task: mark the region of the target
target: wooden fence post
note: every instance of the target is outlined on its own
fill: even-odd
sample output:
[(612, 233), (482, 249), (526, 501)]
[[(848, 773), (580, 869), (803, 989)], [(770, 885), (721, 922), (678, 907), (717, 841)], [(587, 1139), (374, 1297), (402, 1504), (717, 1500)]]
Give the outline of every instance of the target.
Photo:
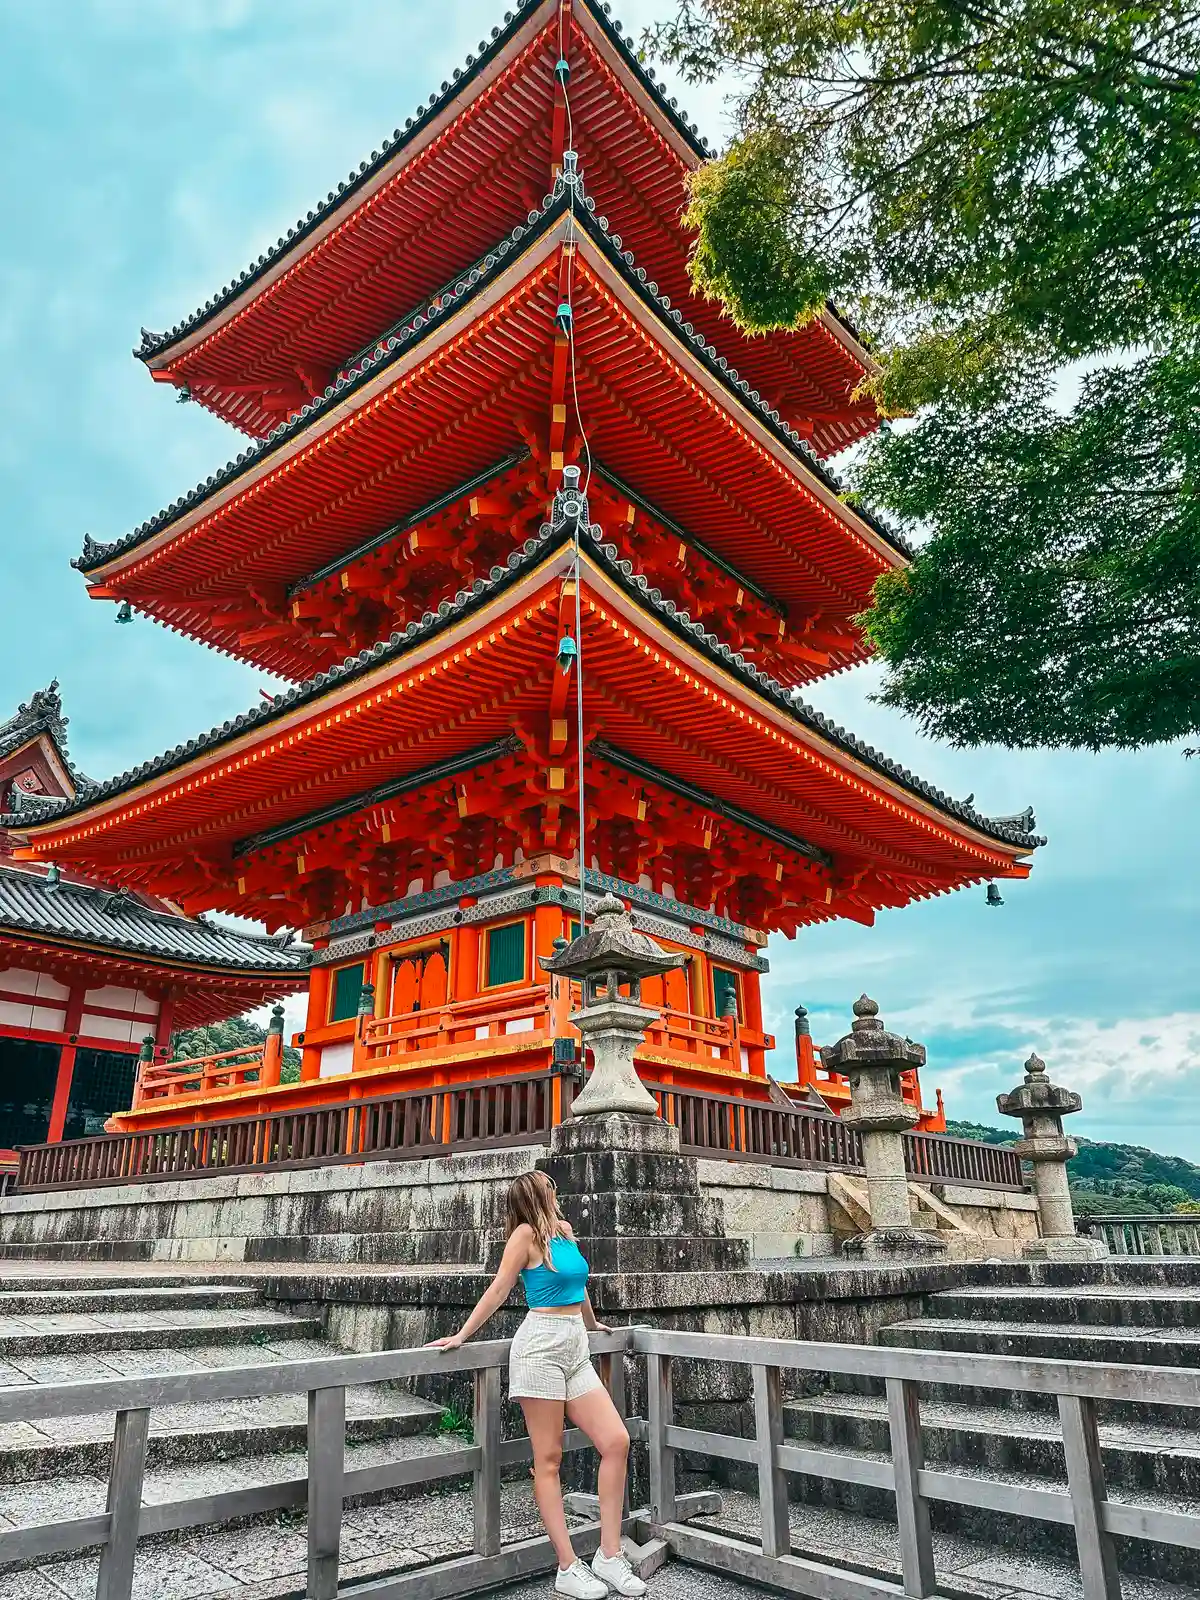
[(776, 1453), (783, 1440), (783, 1415), (781, 1373), (779, 1368), (756, 1365), (752, 1368), (757, 1462), (763, 1555), (774, 1558), (789, 1555), (791, 1550), (786, 1474), (777, 1466)]
[(671, 1358), (651, 1352), (647, 1357), (648, 1423), (652, 1520), (659, 1525), (674, 1522), (677, 1516), (674, 1451), (666, 1443), (665, 1429), (672, 1424), (674, 1415)]
[(1058, 1400), (1081, 1579), (1085, 1600), (1121, 1600), (1121, 1588), (1113, 1540), (1103, 1524), (1103, 1507), (1106, 1495), (1094, 1399), (1060, 1395)]
[(343, 1507), (345, 1436), (345, 1387), (329, 1387), (310, 1391), (308, 1398), (308, 1565), (307, 1600), (336, 1600), (339, 1579), (341, 1526)]
[(129, 1600), (133, 1583), (150, 1417), (150, 1408), (118, 1411), (116, 1415), (106, 1507), (110, 1517), (109, 1535), (100, 1556), (96, 1594), (97, 1600)]
[(501, 1433), (500, 1368), (488, 1367), (475, 1372), (474, 1399), (474, 1444), (480, 1449), (480, 1461), (474, 1472), (473, 1489), (474, 1528), (473, 1547), (476, 1556), (493, 1556), (499, 1554), (501, 1546), (500, 1453)]
[(905, 1379), (885, 1379), (903, 1576), (905, 1595), (917, 1600), (936, 1594), (937, 1583), (928, 1503), (920, 1493), (919, 1474), (923, 1466), (923, 1450), (918, 1395), (915, 1385)]

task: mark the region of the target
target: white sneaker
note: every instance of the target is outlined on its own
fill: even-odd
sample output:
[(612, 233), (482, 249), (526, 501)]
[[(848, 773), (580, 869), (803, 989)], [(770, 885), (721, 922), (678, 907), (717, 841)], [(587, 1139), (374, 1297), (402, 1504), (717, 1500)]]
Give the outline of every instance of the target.
[(639, 1597), (647, 1594), (647, 1584), (633, 1573), (631, 1566), (623, 1552), (611, 1557), (605, 1556), (602, 1551), (597, 1551), (592, 1563), (592, 1572), (616, 1593), (622, 1596)]
[(607, 1600), (608, 1590), (606, 1583), (592, 1574), (582, 1559), (576, 1559), (570, 1568), (558, 1570), (554, 1591), (559, 1595), (569, 1597), (573, 1600)]

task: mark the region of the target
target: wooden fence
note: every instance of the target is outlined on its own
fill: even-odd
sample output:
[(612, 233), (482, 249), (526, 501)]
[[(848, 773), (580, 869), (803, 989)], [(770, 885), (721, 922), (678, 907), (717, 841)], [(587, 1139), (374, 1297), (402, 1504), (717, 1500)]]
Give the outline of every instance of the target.
[[(863, 1171), (862, 1141), (854, 1127), (835, 1115), (683, 1089), (650, 1083), (662, 1115), (679, 1127), (684, 1148), (697, 1155), (759, 1161), (771, 1164), (853, 1171)], [(1011, 1148), (935, 1134), (904, 1134), (906, 1168), (913, 1181), (961, 1184), (967, 1187), (1021, 1191), (1025, 1186), (1020, 1159)]]
[[(527, 1074), (140, 1133), (114, 1134), (21, 1149), (16, 1188), (24, 1192), (146, 1181), (215, 1172), (243, 1172), (368, 1159), (401, 1159), (468, 1149), (548, 1141), (553, 1126), (570, 1114), (575, 1082), (570, 1064)], [(852, 1127), (830, 1114), (649, 1083), (665, 1119), (679, 1126), (684, 1151), (700, 1156), (854, 1172), (864, 1170), (860, 1137)], [(1024, 1186), (1020, 1161), (1010, 1149), (936, 1135), (905, 1135), (906, 1165), (913, 1180), (1020, 1191)]]
[[(648, 1447), (651, 1503), (626, 1515), (624, 1530), (643, 1543), (633, 1553), (643, 1572), (670, 1554), (692, 1565), (748, 1580), (775, 1593), (831, 1600), (920, 1600), (940, 1594), (930, 1504), (940, 1501), (1011, 1515), (1014, 1552), (1030, 1539), (1029, 1523), (1050, 1522), (1074, 1527), (1083, 1600), (1122, 1600), (1114, 1540), (1121, 1536), (1200, 1551), (1200, 1517), (1193, 1508), (1169, 1509), (1142, 1501), (1132, 1489), (1109, 1499), (1096, 1421), (1097, 1404), (1135, 1400), (1200, 1419), (1200, 1371), (715, 1335), (637, 1327), (589, 1336), (618, 1412), (626, 1414), (626, 1357), (646, 1362), (646, 1418), (627, 1418), (631, 1439)], [(354, 1593), (376, 1600), (454, 1600), (554, 1570), (555, 1555), (545, 1536), (503, 1543), (500, 1473), (532, 1459), (528, 1438), (502, 1437), (502, 1380), (510, 1345), (501, 1341), (470, 1343), (454, 1351), (412, 1349), (130, 1378), (0, 1388), (0, 1426), (107, 1412), (115, 1417), (106, 1510), (0, 1531), (0, 1566), (100, 1548), (97, 1594), (107, 1600), (130, 1600), (138, 1539), (307, 1506), (308, 1600), (334, 1600), (339, 1592), (342, 1520), (346, 1500), (470, 1476), (474, 1483), (473, 1514), (463, 1536), (471, 1552), (355, 1585)], [(304, 1475), (185, 1500), (142, 1502), (152, 1409), (166, 1405), (215, 1406), (229, 1400), (298, 1393), (308, 1396), (308, 1447)], [(1056, 1397), (1067, 1471), (1065, 1485), (1037, 1486), (1004, 1476), (932, 1469), (924, 1465), (920, 1390), (930, 1384)], [(345, 1465), (346, 1387), (453, 1374), (475, 1375), (471, 1442), (349, 1472)], [(894, 1496), (902, 1569), (901, 1584), (792, 1553), (787, 1478), (796, 1473), (886, 1490)], [(785, 1373), (839, 1374), (884, 1385), (891, 1439), (888, 1457), (789, 1442), (783, 1432)], [(677, 1425), (671, 1372), (677, 1362), (738, 1364), (751, 1369), (754, 1429), (749, 1437)], [(693, 1523), (720, 1508), (713, 1493), (679, 1494), (676, 1467), (680, 1455), (744, 1463), (757, 1472), (760, 1533), (754, 1541)], [(580, 1556), (593, 1553), (601, 1531), (595, 1519), (571, 1534)], [(588, 1448), (579, 1430), (566, 1430), (564, 1450)], [(572, 1510), (592, 1511), (592, 1496), (574, 1495)]]

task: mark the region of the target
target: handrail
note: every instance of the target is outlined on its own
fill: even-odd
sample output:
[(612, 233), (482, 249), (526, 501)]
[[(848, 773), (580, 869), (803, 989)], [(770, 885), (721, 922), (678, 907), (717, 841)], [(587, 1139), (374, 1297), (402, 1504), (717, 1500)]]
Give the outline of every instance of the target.
[(17, 1189), (22, 1192), (152, 1181), (217, 1172), (232, 1173), (388, 1158), (445, 1155), (452, 1150), (545, 1141), (556, 1123), (571, 1112), (574, 1068), (552, 1064), (549, 1069), (291, 1109), (271, 1109), (238, 1118), (105, 1135), (25, 1147), (18, 1151)]
[(1086, 1237), (1100, 1237), (1106, 1242), (1112, 1254), (1118, 1256), (1143, 1256), (1200, 1257), (1200, 1213), (1114, 1213), (1076, 1216), (1076, 1232)]
[[(1200, 1410), (1200, 1370), (892, 1347), (848, 1345), (635, 1327), (589, 1336), (617, 1410), (626, 1414), (625, 1356), (646, 1360), (646, 1417), (627, 1420), (631, 1437), (649, 1447), (650, 1506), (627, 1515), (626, 1527), (640, 1537), (655, 1537), (678, 1558), (789, 1593), (873, 1600), (902, 1592), (859, 1573), (791, 1554), (786, 1478), (795, 1472), (885, 1490), (895, 1497), (905, 1595), (939, 1593), (929, 1506), (939, 1501), (1074, 1527), (1085, 1600), (1121, 1600), (1114, 1539), (1119, 1536), (1200, 1550), (1200, 1515), (1107, 1496), (1096, 1418), (1096, 1403), (1129, 1402)], [(376, 1600), (454, 1599), (547, 1570), (555, 1558), (546, 1538), (501, 1547), (500, 1470), (532, 1458), (527, 1438), (502, 1440), (500, 1374), (509, 1357), (510, 1341), (487, 1341), (444, 1352), (420, 1348), (222, 1369), (0, 1389), (0, 1424), (109, 1412), (116, 1416), (105, 1512), (0, 1531), (0, 1565), (101, 1547), (99, 1589), (111, 1600), (129, 1600), (138, 1538), (308, 1505), (309, 1600), (334, 1600), (338, 1592), (342, 1517), (346, 1499), (470, 1475), (473, 1480), (472, 1554), (379, 1580), (369, 1587)], [(298, 1393), (309, 1395), (306, 1476), (198, 1498), (141, 1505), (152, 1408)], [(1067, 1482), (1039, 1488), (1022, 1479), (931, 1469), (923, 1462), (920, 1386), (945, 1385), (1047, 1396), (1057, 1399)], [(468, 1374), (474, 1377), (472, 1442), (349, 1472), (344, 1463), (347, 1386)], [(882, 1383), (887, 1399), (891, 1458), (787, 1442), (782, 1431), (786, 1374), (831, 1373)], [(679, 1424), (674, 1411), (673, 1362), (748, 1365), (752, 1379), (754, 1428), (749, 1437)], [(712, 1495), (680, 1495), (675, 1465), (679, 1454), (741, 1463), (757, 1470), (761, 1534), (757, 1544), (688, 1523), (700, 1511), (712, 1514)], [(575, 1537), (581, 1554), (593, 1551), (600, 1531), (594, 1520)], [(564, 1450), (587, 1448), (582, 1433), (566, 1430)]]
[[(661, 1114), (680, 1128), (682, 1145), (689, 1153), (810, 1168), (862, 1171), (864, 1167), (861, 1139), (856, 1129), (832, 1113), (753, 1100), (649, 1082), (646, 1086), (657, 1096)], [(1023, 1192), (1026, 1186), (1020, 1159), (1011, 1148), (937, 1134), (904, 1133), (905, 1168), (913, 1181)]]

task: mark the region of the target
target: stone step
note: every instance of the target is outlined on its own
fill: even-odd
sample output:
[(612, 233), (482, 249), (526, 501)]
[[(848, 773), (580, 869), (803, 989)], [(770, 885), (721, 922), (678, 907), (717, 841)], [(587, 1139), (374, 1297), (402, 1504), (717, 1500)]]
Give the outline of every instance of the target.
[(153, 1261), (158, 1241), (152, 1239), (122, 1240), (117, 1239), (97, 1240), (58, 1240), (29, 1243), (0, 1239), (0, 1260), (69, 1261)]
[[(307, 1395), (299, 1394), (154, 1408), (151, 1415), (148, 1463), (156, 1466), (204, 1463), (304, 1449), (307, 1438)], [(18, 1485), (37, 1479), (108, 1472), (114, 1419), (109, 1413), (0, 1425), (0, 1483)], [(347, 1440), (358, 1444), (432, 1432), (442, 1415), (441, 1408), (385, 1385), (347, 1387)], [(259, 1359), (274, 1360), (258, 1351)]]
[[(167, 1538), (141, 1541), (132, 1589), (137, 1600), (179, 1600), (188, 1595), (210, 1600), (298, 1600), (306, 1591), (308, 1552), (303, 1512), (214, 1530), (197, 1529)], [(348, 1596), (369, 1581), (470, 1554), (473, 1521), (471, 1488), (451, 1482), (434, 1492), (393, 1494), (387, 1501), (348, 1505), (342, 1521), (341, 1592)], [(29, 1573), (0, 1580), (0, 1596), (8, 1600), (82, 1600), (96, 1591), (97, 1556), (46, 1561)], [(667, 1569), (656, 1581), (654, 1592), (659, 1600), (752, 1600), (756, 1592), (684, 1568)], [(501, 1543), (507, 1545), (542, 1532), (527, 1473), (501, 1485), (500, 1508)], [(552, 1591), (546, 1577), (497, 1592), (497, 1600), (541, 1600)], [(278, 1475), (293, 1476), (294, 1460)], [(432, 1577), (429, 1593), (443, 1592)], [(568, 1513), (569, 1527), (583, 1520)], [(374, 1464), (357, 1458), (353, 1466)]]
[[(394, 1232), (257, 1236), (245, 1240), (242, 1258), (248, 1262), (299, 1262), (339, 1264), (383, 1264), (403, 1266), (479, 1266), (492, 1242), (492, 1235), (471, 1231), (445, 1232), (410, 1234)], [(504, 1239), (497, 1234), (495, 1239), (502, 1251)]]
[[(144, 1480), (142, 1502), (145, 1506), (203, 1497), (307, 1477), (307, 1453), (303, 1449), (251, 1454), (217, 1461), (175, 1461), (148, 1467)], [(0, 1482), (0, 1530), (101, 1514), (106, 1506), (107, 1478), (98, 1472), (67, 1473), (23, 1482)], [(375, 1468), (425, 1455), (433, 1457), (462, 1446), (466, 1441), (448, 1434), (402, 1433), (374, 1442), (347, 1441), (344, 1459), (346, 1472)], [(376, 1503), (385, 1498), (411, 1498), (424, 1492), (419, 1484), (411, 1490), (385, 1491), (366, 1496), (347, 1495), (346, 1506)], [(273, 1511), (251, 1521), (272, 1521), (276, 1515)]]
[(256, 1344), (284, 1336), (294, 1338), (319, 1337), (323, 1329), (319, 1318), (299, 1318), (255, 1304), (226, 1309), (197, 1309), (95, 1313), (67, 1313), (0, 1319), (0, 1361), (19, 1363), (31, 1356), (69, 1357), (94, 1352), (101, 1343), (106, 1351), (169, 1348), (177, 1368), (188, 1364), (184, 1353), (188, 1347), (224, 1344)]
[[(1042, 1476), (1065, 1484), (1065, 1463), (1057, 1415), (1049, 1412), (1023, 1412), (1018, 1419), (1010, 1410), (923, 1401), (921, 1407), (926, 1463), (961, 1468)], [(1197, 1415), (1194, 1427), (1105, 1422), (1100, 1429), (1106, 1482), (1135, 1494), (1158, 1493), (1200, 1500), (1200, 1419)], [(881, 1397), (828, 1394), (811, 1397), (785, 1405), (785, 1426), (790, 1437), (824, 1447), (891, 1454), (886, 1401)]]
[[(939, 1593), (963, 1600), (1075, 1600), (1082, 1594), (1075, 1551), (1045, 1550), (1024, 1535), (1039, 1525), (1024, 1523), (1016, 1530), (1010, 1521), (1001, 1538), (989, 1539), (934, 1529), (934, 1551)], [(899, 1544), (893, 1512), (878, 1518), (836, 1507), (793, 1503), (789, 1509), (792, 1553), (896, 1584), (901, 1572)], [(698, 1525), (716, 1528), (751, 1543), (757, 1542), (761, 1525), (757, 1497), (748, 1491), (724, 1490), (721, 1514), (698, 1520)], [(1182, 1581), (1143, 1575), (1125, 1586), (1126, 1600), (1196, 1600), (1195, 1574), (1189, 1570)]]
[[(789, 1498), (802, 1505), (840, 1508), (885, 1522), (895, 1519), (894, 1497), (886, 1490), (803, 1474), (788, 1474)], [(1012, 1515), (935, 1499), (930, 1502), (931, 1521), (936, 1531), (1011, 1547), (1013, 1524)], [(1197, 1552), (1147, 1541), (1117, 1538), (1122, 1570), (1130, 1574), (1179, 1581), (1195, 1576)], [(1069, 1556), (1076, 1550), (1072, 1527), (1029, 1518), (1021, 1521), (1021, 1550)], [(1031, 1490), (1065, 1486), (1065, 1480), (1037, 1471), (1023, 1471), (986, 1465), (957, 1464), (950, 1468), (957, 1477), (988, 1479)], [(1200, 1515), (1200, 1498), (1140, 1487), (1112, 1484), (1108, 1491), (1111, 1500)], [(891, 1460), (890, 1448), (868, 1449), (841, 1445), (837, 1453), (882, 1463)]]
[(1077, 1324), (1052, 1325), (1035, 1322), (1015, 1322), (972, 1318), (956, 1319), (924, 1319), (895, 1323), (880, 1330), (879, 1342), (887, 1346), (1054, 1359), (1090, 1361), (1119, 1365), (1200, 1367), (1200, 1329), (1100, 1329)]
[(215, 1310), (254, 1304), (261, 1299), (258, 1287), (253, 1285), (199, 1282), (192, 1280), (165, 1285), (133, 1281), (88, 1287), (40, 1285), (0, 1291), (0, 1320), (60, 1313), (104, 1313), (118, 1311), (174, 1309), (185, 1307)]
[(1200, 1294), (1183, 1289), (1143, 1287), (1131, 1293), (1128, 1287), (1093, 1286), (1068, 1290), (1043, 1287), (1009, 1288), (966, 1288), (935, 1293), (928, 1301), (926, 1319), (973, 1320), (994, 1320), (998, 1317), (1021, 1323), (1077, 1324), (1090, 1327), (1133, 1328), (1200, 1328)]

